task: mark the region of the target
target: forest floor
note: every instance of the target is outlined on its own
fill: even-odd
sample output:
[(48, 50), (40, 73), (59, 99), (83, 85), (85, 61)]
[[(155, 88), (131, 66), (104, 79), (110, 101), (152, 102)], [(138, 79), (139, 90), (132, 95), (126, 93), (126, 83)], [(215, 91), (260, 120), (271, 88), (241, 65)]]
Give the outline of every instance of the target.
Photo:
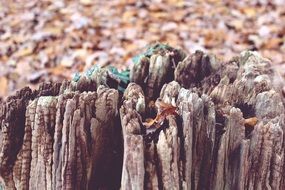
[(177, 0), (156, 0), (152, 1), (122, 0), (95, 1), (89, 0), (59, 0), (55, 1), (49, 0), (17, 0), (12, 1), (0, 0), (0, 99), (15, 92), (15, 90), (28, 85), (34, 89), (41, 81), (58, 81), (71, 78), (73, 73), (83, 71), (95, 64), (102, 66), (111, 64), (119, 68), (124, 68), (132, 64), (131, 58), (149, 44), (159, 41), (175, 47), (180, 47), (189, 52), (193, 52), (198, 49), (215, 54), (223, 60), (227, 60), (245, 50), (257, 50), (265, 57), (269, 58), (284, 77), (285, 69), (285, 0), (255, 0), (241, 1), (199, 0), (195, 1)]

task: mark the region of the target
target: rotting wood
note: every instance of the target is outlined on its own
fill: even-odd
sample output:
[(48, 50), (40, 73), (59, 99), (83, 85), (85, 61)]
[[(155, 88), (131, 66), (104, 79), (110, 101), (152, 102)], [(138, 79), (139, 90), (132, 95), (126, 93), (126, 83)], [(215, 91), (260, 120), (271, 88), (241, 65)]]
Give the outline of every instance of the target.
[[(141, 55), (130, 72), (130, 83), (122, 95), (117, 89), (120, 81), (106, 69), (95, 69), (91, 72), (74, 80), (61, 83), (45, 83), (35, 92), (26, 87), (3, 102), (0, 111), (1, 130), (0, 137), (0, 172), (1, 186), (7, 189), (158, 189), (285, 189), (285, 166), (284, 162), (285, 140), (284, 98), (282, 94), (282, 81), (271, 67), (270, 61), (253, 52), (245, 52), (226, 63), (221, 62), (213, 56), (199, 51), (187, 56), (183, 51), (166, 46), (157, 46)], [(154, 130), (145, 128), (142, 123), (158, 114), (149, 106), (149, 102), (158, 100), (176, 107), (178, 114), (170, 114), (158, 123), (160, 127)]]

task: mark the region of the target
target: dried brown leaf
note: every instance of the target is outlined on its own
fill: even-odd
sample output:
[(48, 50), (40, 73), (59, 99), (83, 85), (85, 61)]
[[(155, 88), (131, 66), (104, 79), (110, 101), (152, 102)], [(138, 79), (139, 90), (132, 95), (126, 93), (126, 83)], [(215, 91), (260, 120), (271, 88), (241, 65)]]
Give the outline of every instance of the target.
[(150, 118), (146, 119), (146, 121), (142, 124), (147, 128), (149, 128), (155, 126), (157, 128), (161, 127), (160, 126), (164, 121), (167, 116), (172, 115), (176, 115), (177, 113), (177, 107), (174, 106), (170, 104), (165, 103), (160, 100), (159, 100), (157, 101), (156, 101), (155, 105), (157, 109), (157, 114), (155, 118), (154, 119)]
[(254, 127), (258, 121), (257, 117), (253, 117), (245, 119), (244, 124), (246, 127)]

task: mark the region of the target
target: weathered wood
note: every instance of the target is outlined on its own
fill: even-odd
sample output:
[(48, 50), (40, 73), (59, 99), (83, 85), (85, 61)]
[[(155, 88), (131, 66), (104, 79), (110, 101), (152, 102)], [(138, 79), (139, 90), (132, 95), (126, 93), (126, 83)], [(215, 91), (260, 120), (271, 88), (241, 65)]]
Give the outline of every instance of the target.
[(144, 148), (143, 137), (141, 134), (141, 118), (139, 113), (143, 113), (145, 108), (145, 102), (142, 89), (134, 83), (130, 83), (124, 94), (124, 101), (122, 107), (120, 108), (120, 112), (122, 127), (124, 143), (124, 154), (122, 174), (121, 185), (121, 189), (139, 189), (144, 186), (144, 177), (145, 173), (144, 166)]
[[(167, 46), (156, 46), (141, 55), (130, 71), (130, 83), (122, 95), (118, 90), (122, 82), (127, 83), (124, 77), (116, 77), (116, 72), (100, 68), (93, 69), (85, 75), (63, 83), (45, 83), (36, 91), (25, 88), (3, 102), (0, 111), (1, 132), (0, 137), (0, 184), (6, 189), (181, 189), (285, 189), (285, 133), (284, 98), (281, 93), (282, 81), (271, 67), (270, 62), (254, 52), (245, 52), (226, 63), (222, 63), (212, 55), (208, 55), (200, 51), (188, 56), (181, 51)], [(152, 104), (159, 101), (177, 107), (176, 114), (172, 112), (156, 123), (156, 127), (146, 128), (144, 123), (147, 118), (154, 118), (156, 114)]]
[[(225, 64), (217, 63), (216, 59), (197, 51), (192, 57), (186, 57), (183, 62), (179, 63), (175, 71), (175, 76), (182, 86), (191, 89), (180, 88), (178, 83), (172, 82), (162, 88), (161, 97), (165, 103), (170, 103), (179, 107), (179, 118), (172, 116), (167, 117), (167, 124), (162, 126), (163, 130), (157, 134), (157, 139), (146, 146), (145, 161), (146, 174), (145, 183), (148, 189), (237, 189), (280, 189), (284, 188), (282, 173), (284, 174), (284, 105), (279, 89), (274, 83), (276, 73), (270, 67), (269, 61), (254, 53), (247, 52)], [(258, 123), (254, 126), (246, 126), (245, 118), (257, 117)], [(151, 181), (152, 177), (153, 175), (155, 181)]]
[(177, 64), (184, 59), (185, 53), (179, 49), (175, 49), (167, 45), (155, 44), (154, 46), (149, 48), (146, 52), (140, 55), (138, 62), (133, 65), (131, 69), (130, 78), (131, 81), (140, 85), (145, 93), (146, 95), (147, 101), (157, 99), (160, 93), (160, 90), (165, 83), (171, 82), (174, 78), (174, 70)]
[[(20, 95), (19, 100), (15, 98), (6, 103), (3, 109), (10, 110), (6, 116), (2, 121), (2, 136), (3, 140), (1, 146), (1, 176), (3, 181), (3, 185), (9, 189), (81, 189), (104, 188), (118, 188), (120, 178), (122, 147), (120, 146), (121, 142), (121, 137), (117, 135), (121, 130), (115, 124), (118, 120), (118, 91), (111, 89), (107, 89), (103, 86), (99, 86), (96, 92), (72, 92), (55, 96), (41, 96), (29, 101), (29, 96), (24, 100)], [(108, 178), (112, 178), (113, 182), (110, 184)]]

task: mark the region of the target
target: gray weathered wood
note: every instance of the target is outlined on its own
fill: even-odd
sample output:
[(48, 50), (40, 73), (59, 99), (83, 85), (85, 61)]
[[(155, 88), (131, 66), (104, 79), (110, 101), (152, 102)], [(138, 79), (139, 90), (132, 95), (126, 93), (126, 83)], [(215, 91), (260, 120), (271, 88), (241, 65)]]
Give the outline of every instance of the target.
[[(22, 89), (15, 95), (2, 102), (0, 109), (0, 184), (6, 189), (155, 189), (226, 189), (285, 189), (285, 133), (284, 98), (281, 92), (281, 86), (285, 84), (271, 67), (270, 61), (253, 52), (247, 51), (227, 62), (223, 63), (211, 55), (199, 51), (187, 56), (180, 50), (164, 46), (155, 46), (153, 51), (145, 53), (131, 69), (130, 77), (131, 81), (123, 94), (112, 88), (110, 81), (112, 77), (108, 70), (98, 68), (90, 73), (75, 80), (62, 83), (45, 83), (37, 90), (33, 91), (28, 88)], [(156, 113), (151, 103), (159, 101), (177, 107), (176, 114), (170, 113), (157, 125), (157, 129), (146, 129), (143, 123), (149, 118), (154, 118)], [(249, 120), (256, 121), (250, 125)]]

